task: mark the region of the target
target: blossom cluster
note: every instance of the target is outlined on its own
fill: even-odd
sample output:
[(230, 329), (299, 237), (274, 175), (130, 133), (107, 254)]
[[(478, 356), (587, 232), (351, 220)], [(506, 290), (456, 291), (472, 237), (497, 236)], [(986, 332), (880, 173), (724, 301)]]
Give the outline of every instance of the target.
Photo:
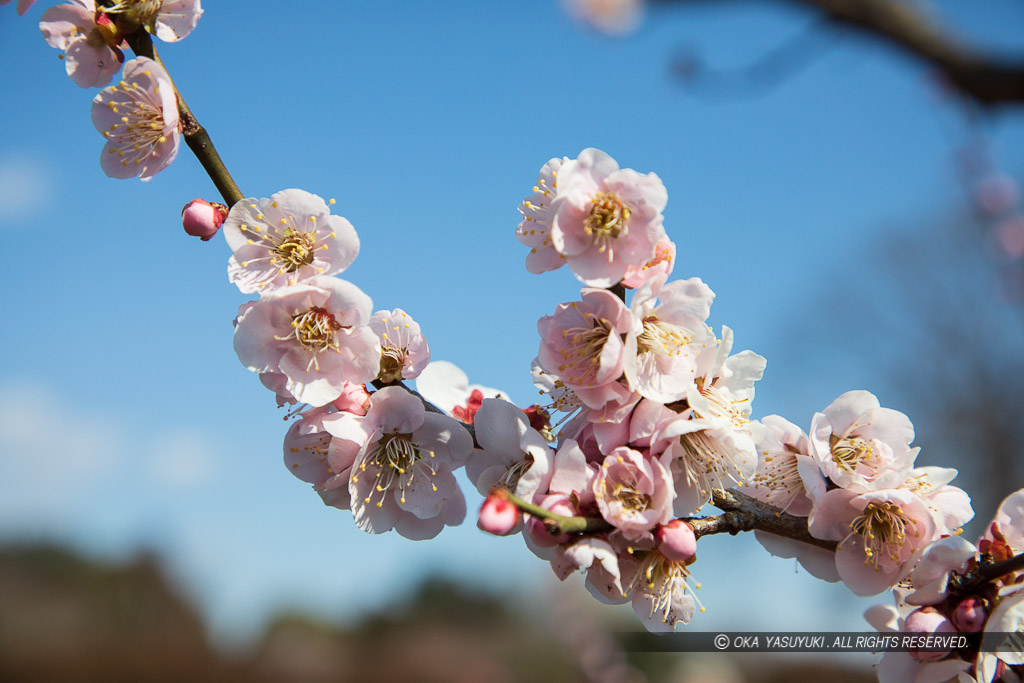
[[(809, 435), (782, 417), (750, 418), (755, 385), (765, 371), (766, 359), (749, 351), (732, 354), (734, 332), (725, 326), (717, 336), (707, 322), (715, 294), (698, 278), (670, 281), (676, 249), (662, 227), (667, 193), (657, 176), (624, 169), (599, 149), (586, 149), (575, 159), (553, 158), (542, 167), (532, 194), (523, 201), (517, 237), (530, 248), (526, 268), (539, 273), (566, 265), (585, 286), (578, 300), (565, 303), (539, 321), (540, 347), (533, 365), (535, 382), (547, 400), (524, 411), (501, 400), (484, 400), (474, 420), (478, 445), (467, 462), (467, 473), (482, 494), (490, 496), (480, 514), (480, 527), (502, 535), (522, 530), (527, 545), (563, 578), (581, 568), (591, 591), (604, 602), (629, 601), (650, 630), (669, 630), (692, 619), (699, 605), (688, 580), (697, 540), (687, 521), (713, 499), (714, 490), (735, 488), (790, 515), (806, 518), (811, 537), (838, 544), (835, 551), (758, 531), (759, 540), (773, 553), (798, 558), (813, 575), (832, 581), (842, 579), (856, 594), (871, 595), (890, 589), (910, 573), (927, 544), (954, 533), (974, 515), (967, 494), (950, 484), (956, 470), (915, 466), (914, 428), (904, 414), (883, 407), (868, 391), (848, 392), (812, 418)], [(508, 513), (511, 497), (553, 515), (601, 519), (600, 531), (566, 535), (534, 513), (525, 524)]]
[(358, 235), (349, 220), (332, 214), (327, 201), (300, 189), (287, 189), (266, 198), (248, 198), (235, 203), (223, 223), (223, 234), (232, 251), (227, 276), (243, 293), (258, 294), (260, 298), (241, 305), (235, 323), (234, 347), (240, 361), (275, 393), (278, 405), (296, 404), (292, 416), (296, 418), (285, 438), (285, 463), (296, 477), (310, 483), (328, 505), (352, 510), (358, 527), (375, 534), (394, 529), (406, 537), (419, 539), (435, 537), (445, 525), (460, 524), (465, 514), (465, 502), (452, 473), (463, 465), (473, 445), (468, 432), (452, 418), (427, 411), (420, 400), (396, 385), (369, 393), (366, 384), (376, 381), (383, 385), (417, 377), (429, 361), (430, 349), (417, 323), (403, 309), (372, 311), (372, 300), (355, 285), (334, 276), (348, 268), (359, 252)]
[(974, 544), (959, 536), (949, 536), (933, 542), (924, 549), (919, 561), (900, 590), (895, 591), (897, 605), (878, 605), (868, 610), (865, 617), (878, 631), (923, 634), (982, 634), (966, 647), (955, 649), (926, 649), (908, 652), (889, 652), (884, 655), (878, 669), (880, 683), (897, 683), (910, 680), (944, 681), (954, 679), (961, 683), (990, 683), (997, 680), (1021, 680), (1024, 670), (1024, 569), (989, 577), (979, 576), (979, 571), (992, 563), (1006, 561), (1024, 551), (1024, 489), (1012, 494), (1003, 502), (981, 538)]

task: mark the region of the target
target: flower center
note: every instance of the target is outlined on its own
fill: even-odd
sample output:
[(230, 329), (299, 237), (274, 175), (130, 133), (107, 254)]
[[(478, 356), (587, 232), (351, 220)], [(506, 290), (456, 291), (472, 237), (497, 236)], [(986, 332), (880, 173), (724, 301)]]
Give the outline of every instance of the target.
[(804, 490), (798, 467), (798, 459), (794, 453), (787, 451), (773, 452), (765, 451), (763, 462), (765, 463), (763, 471), (758, 472), (753, 478), (753, 486), (768, 490), (768, 502), (786, 511)]
[(271, 262), (275, 264), (281, 263), (285, 272), (295, 272), (302, 266), (311, 264), (314, 259), (316, 241), (315, 232), (299, 232), (288, 228), (280, 240), (272, 250), (275, 255)]
[(850, 523), (851, 532), (849, 536), (860, 535), (864, 541), (865, 565), (872, 566), (877, 570), (879, 558), (884, 556), (895, 562), (901, 562), (900, 554), (908, 534), (908, 526), (914, 525), (913, 535), (918, 537), (917, 524), (902, 511), (898, 504), (890, 501), (868, 503), (863, 512)]
[(652, 353), (661, 356), (672, 356), (681, 354), (684, 347), (692, 341), (692, 336), (686, 328), (661, 320), (655, 315), (651, 314), (644, 317), (642, 322), (643, 328), (637, 339), (637, 354)]
[(696, 488), (702, 495), (710, 499), (711, 490), (716, 487), (727, 487), (733, 484), (742, 485), (744, 481), (739, 465), (740, 454), (736, 451), (708, 434), (706, 430), (682, 434), (679, 439), (680, 448), (676, 452), (675, 461), (685, 474), (687, 485)]
[[(678, 619), (674, 614), (674, 606), (680, 596), (690, 594), (702, 614), (706, 611), (687, 581), (689, 573), (685, 563), (668, 560), (659, 552), (649, 552), (643, 559), (640, 567), (626, 592), (640, 590), (652, 597), (649, 616), (659, 615), (664, 623), (674, 625)], [(700, 589), (700, 583), (695, 583), (694, 588)]]
[(558, 367), (566, 382), (590, 386), (594, 384), (597, 373), (600, 369), (600, 355), (611, 334), (611, 322), (604, 318), (600, 318), (593, 313), (585, 312), (582, 316), (591, 323), (590, 327), (581, 326), (562, 330), (562, 336), (566, 347), (560, 352), (566, 362)]
[(639, 492), (635, 487), (635, 483), (624, 483), (620, 482), (615, 484), (612, 490), (612, 496), (620, 501), (625, 510), (641, 513), (649, 509), (651, 505), (651, 497), (647, 494)]
[(869, 442), (859, 437), (846, 437), (840, 438), (833, 435), (830, 439), (831, 445), (832, 459), (839, 469), (854, 473), (860, 464), (874, 460), (874, 450)]
[[(417, 474), (428, 477), (437, 474), (431, 461), (435, 456), (434, 451), (429, 451), (426, 456), (412, 440), (412, 434), (394, 433), (383, 435), (359, 466), (360, 473), (366, 472), (368, 465), (374, 467), (376, 483), (364, 500), (364, 504), (370, 504), (375, 494), (381, 494), (375, 504), (378, 508), (383, 506), (384, 495), (396, 484), (401, 494), (400, 502), (404, 504), (406, 500), (405, 492), (412, 484)], [(430, 482), (434, 493), (438, 490), (436, 484)], [(355, 474), (352, 480), (357, 482), (360, 474)]]
[(383, 346), (379, 369), (378, 379), (384, 382), (389, 382), (398, 381), (403, 379), (402, 372), (407, 354), (407, 349), (394, 346)]
[(319, 307), (315, 307), (292, 318), (293, 336), (305, 349), (317, 353), (330, 349), (336, 351), (340, 350), (337, 333), (343, 326), (339, 324), (331, 314)]
[(708, 400), (707, 415), (697, 413), (699, 417), (715, 417), (729, 419), (732, 423), (733, 427), (739, 430), (745, 429), (749, 424), (750, 398), (737, 399), (733, 398), (731, 392), (725, 391), (711, 384), (703, 384), (698, 388), (701, 395)]
[(612, 192), (597, 192), (594, 196), (590, 213), (585, 221), (584, 228), (588, 236), (592, 237), (600, 252), (606, 251), (610, 241), (618, 237), (626, 228), (626, 224), (632, 211)]
[[(165, 125), (162, 108), (147, 101), (138, 99), (139, 89), (137, 84), (123, 82), (119, 85), (111, 86), (112, 90), (123, 92), (129, 96), (129, 101), (109, 101), (108, 105), (114, 113), (120, 114), (120, 121), (112, 125), (109, 130), (103, 132), (105, 137), (114, 139), (114, 146), (109, 148), (109, 153), (118, 155), (121, 165), (126, 167), (130, 163), (139, 164), (148, 159), (152, 151), (157, 145), (166, 141), (164, 130)], [(159, 86), (154, 91), (159, 94)]]
[(496, 484), (497, 487), (501, 487), (513, 492), (522, 476), (530, 469), (533, 463), (532, 457), (517, 462), (510, 466), (500, 478)]

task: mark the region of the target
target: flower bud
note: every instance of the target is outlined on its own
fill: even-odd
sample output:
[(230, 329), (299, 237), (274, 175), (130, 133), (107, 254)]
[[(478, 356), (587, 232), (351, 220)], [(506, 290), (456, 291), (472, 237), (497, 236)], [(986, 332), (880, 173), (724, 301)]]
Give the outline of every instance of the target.
[(503, 536), (512, 533), (520, 523), (522, 516), (519, 508), (508, 499), (507, 492), (503, 489), (493, 489), (485, 500), (480, 510), (478, 520), (478, 528), (494, 535)]
[(200, 237), (202, 241), (208, 241), (217, 233), (228, 214), (228, 209), (225, 205), (218, 203), (212, 203), (197, 198), (186, 204), (182, 211), (182, 219), (185, 232), (192, 236)]
[(365, 385), (346, 381), (343, 388), (340, 396), (331, 403), (340, 411), (348, 412), (358, 416), (365, 416), (370, 404), (370, 395), (367, 391)]
[[(904, 632), (912, 634), (955, 634), (956, 630), (952, 623), (941, 613), (933, 607), (923, 607), (909, 614), (904, 623)], [(946, 656), (950, 652), (949, 648), (942, 650), (927, 650), (913, 649), (908, 653), (916, 660), (922, 662), (936, 661)]]
[[(553, 547), (566, 542), (572, 537), (568, 534), (554, 535), (548, 531), (544, 524), (544, 520), (531, 516), (526, 525), (526, 532), (534, 543), (540, 547)], [(547, 497), (539, 506), (556, 514), (564, 516), (575, 516), (576, 512), (567, 495), (557, 494)]]
[(658, 527), (656, 533), (656, 538), (659, 550), (666, 559), (676, 562), (684, 562), (688, 564), (695, 558), (697, 541), (692, 527), (683, 520), (673, 519), (666, 524)]
[(966, 598), (959, 603), (952, 615), (952, 621), (958, 631), (966, 633), (976, 633), (982, 630), (987, 619), (988, 614), (982, 601), (975, 598)]

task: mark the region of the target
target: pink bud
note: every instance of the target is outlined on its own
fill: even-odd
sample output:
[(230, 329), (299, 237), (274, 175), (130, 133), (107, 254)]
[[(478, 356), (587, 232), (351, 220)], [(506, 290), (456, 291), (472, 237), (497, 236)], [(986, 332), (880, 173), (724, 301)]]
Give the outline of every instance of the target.
[[(568, 534), (552, 535), (544, 525), (543, 520), (531, 516), (526, 525), (526, 532), (534, 543), (540, 547), (553, 547), (566, 542), (572, 537)], [(568, 496), (561, 494), (547, 496), (540, 504), (541, 507), (559, 515), (568, 516), (575, 516), (576, 512)]]
[(987, 619), (988, 614), (982, 602), (974, 598), (967, 598), (960, 602), (952, 614), (952, 619), (953, 623), (960, 632), (969, 633), (976, 633), (982, 630)]
[(182, 219), (185, 232), (192, 236), (200, 237), (202, 241), (208, 241), (217, 233), (228, 213), (228, 209), (225, 205), (218, 203), (212, 203), (197, 198), (186, 204), (182, 211)]
[(478, 527), (482, 530), (498, 536), (508, 535), (514, 531), (521, 520), (521, 513), (516, 505), (509, 500), (506, 492), (502, 489), (494, 489), (488, 495), (480, 509), (478, 520)]
[(664, 557), (674, 562), (682, 562), (689, 563), (695, 557), (697, 540), (692, 527), (683, 520), (673, 519), (666, 524), (658, 527), (656, 533), (659, 550)]
[(369, 406), (370, 396), (364, 384), (357, 384), (346, 381), (345, 380), (341, 395), (331, 403), (340, 411), (348, 412), (360, 416), (366, 415)]
[[(904, 623), (904, 632), (914, 634), (956, 634), (956, 629), (945, 616), (933, 607), (923, 607), (912, 612), (906, 619)], [(943, 658), (949, 653), (949, 649), (943, 650), (912, 650), (908, 653), (917, 661), (924, 662), (935, 661)]]

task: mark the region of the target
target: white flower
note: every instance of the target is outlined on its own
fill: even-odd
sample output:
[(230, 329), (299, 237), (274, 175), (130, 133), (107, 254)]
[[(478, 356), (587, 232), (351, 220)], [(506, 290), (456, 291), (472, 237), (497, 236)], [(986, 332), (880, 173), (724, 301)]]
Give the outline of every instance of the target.
[(101, 155), (101, 167), (108, 176), (116, 178), (128, 178), (138, 176), (145, 181), (168, 166), (176, 157), (180, 140), (178, 110), (175, 92), (168, 75), (160, 65), (144, 56), (126, 62), (122, 81), (117, 85), (104, 89), (93, 99), (92, 120), (96, 128), (108, 140)]
[(419, 324), (400, 308), (392, 311), (378, 311), (370, 319), (369, 326), (377, 334), (380, 341), (382, 351), (379, 378), (383, 383), (415, 378), (420, 375), (430, 358), (430, 351), (426, 340), (421, 331)]
[(485, 399), (474, 419), (476, 438), (481, 447), (474, 450), (466, 464), (466, 473), (482, 495), (486, 495), (492, 487), (499, 486), (507, 489), (521, 499), (531, 502), (538, 492), (545, 493), (550, 483), (554, 457), (544, 438), (530, 426), (526, 414), (512, 403), (498, 399)]
[(343, 217), (333, 215), (322, 198), (300, 189), (286, 189), (264, 199), (247, 198), (235, 203), (222, 227), (227, 242), (233, 253), (229, 261), (228, 277), (245, 293), (268, 292), (284, 286), (294, 285), (319, 275), (332, 275), (342, 272), (353, 262), (359, 250), (359, 240), (351, 223)]

